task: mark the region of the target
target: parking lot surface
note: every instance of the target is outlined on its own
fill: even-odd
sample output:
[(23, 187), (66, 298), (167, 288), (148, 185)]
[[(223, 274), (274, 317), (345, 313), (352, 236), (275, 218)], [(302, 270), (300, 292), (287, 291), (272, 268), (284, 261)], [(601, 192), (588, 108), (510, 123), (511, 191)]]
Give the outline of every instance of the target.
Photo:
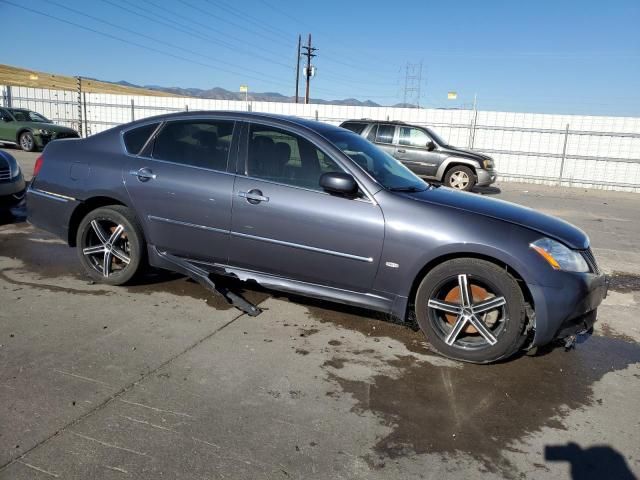
[[(243, 314), (190, 280), (177, 275), (154, 273), (127, 288), (91, 284), (81, 271), (75, 251), (53, 237), (24, 223), (24, 207), (0, 214), (0, 479), (103, 478), (257, 479), (524, 478), (547, 479), (634, 478), (640, 474), (640, 252), (637, 247), (639, 195), (504, 182), (484, 193), (554, 214), (579, 226), (589, 234), (601, 267), (613, 277), (612, 289), (600, 310), (595, 333), (569, 353), (557, 347), (495, 365), (475, 366), (450, 361), (431, 353), (421, 333), (371, 312), (250, 287), (240, 291), (265, 311), (255, 318)], [(9, 149), (30, 174), (36, 156)]]

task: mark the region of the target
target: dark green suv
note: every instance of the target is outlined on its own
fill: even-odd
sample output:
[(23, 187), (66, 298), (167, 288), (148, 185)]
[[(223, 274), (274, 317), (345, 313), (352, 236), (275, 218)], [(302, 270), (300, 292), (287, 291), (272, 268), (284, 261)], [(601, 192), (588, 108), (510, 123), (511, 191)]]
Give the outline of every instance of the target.
[(6, 108), (0, 108), (0, 143), (6, 143), (18, 145), (25, 151), (34, 151), (37, 149), (42, 149), (49, 142), (56, 139), (67, 138), (79, 138), (78, 133), (73, 129), (55, 124), (40, 114), (26, 109)]

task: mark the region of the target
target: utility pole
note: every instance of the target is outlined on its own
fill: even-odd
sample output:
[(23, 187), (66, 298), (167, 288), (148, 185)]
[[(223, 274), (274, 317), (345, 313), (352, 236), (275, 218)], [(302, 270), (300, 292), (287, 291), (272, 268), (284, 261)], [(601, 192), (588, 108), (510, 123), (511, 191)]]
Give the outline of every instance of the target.
[(297, 52), (296, 61), (296, 71), (295, 94), (295, 104), (299, 103), (299, 75), (300, 67), (301, 45), (301, 36), (299, 33), (298, 40)]
[(312, 47), (311, 40), (311, 33), (308, 36), (308, 45), (301, 48), (307, 49), (304, 54), (307, 58), (307, 65), (305, 70), (306, 84), (305, 104), (309, 104), (310, 94), (310, 79), (313, 74), (311, 59), (317, 55), (313, 53), (318, 49)]
[(82, 78), (79, 76), (76, 77), (77, 94), (77, 98), (78, 120), (78, 132), (81, 138), (83, 136), (83, 118), (82, 95)]

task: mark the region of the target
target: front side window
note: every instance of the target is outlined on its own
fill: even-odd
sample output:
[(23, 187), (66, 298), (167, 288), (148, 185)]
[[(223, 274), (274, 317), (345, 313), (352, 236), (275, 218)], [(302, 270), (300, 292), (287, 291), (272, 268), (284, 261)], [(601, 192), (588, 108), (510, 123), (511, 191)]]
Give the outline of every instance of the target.
[(426, 147), (431, 140), (431, 138), (422, 130), (417, 128), (407, 127), (400, 127), (399, 144), (401, 145), (417, 147)]
[(246, 172), (248, 176), (293, 186), (322, 191), (319, 181), (321, 175), (330, 172), (343, 171), (338, 165), (310, 142), (296, 135), (275, 128), (257, 125), (251, 125), (249, 136), (248, 154)]
[(20, 122), (31, 122), (52, 123), (48, 119), (36, 112), (25, 110), (13, 110), (13, 114), (16, 120)]
[(358, 135), (345, 131), (332, 130), (323, 132), (323, 135), (357, 164), (381, 185), (388, 190), (401, 191), (423, 191), (429, 186), (400, 162), (382, 150)]
[(129, 130), (123, 134), (125, 146), (128, 153), (135, 155), (139, 154), (141, 150), (149, 138), (156, 129), (159, 123), (154, 123)]
[(153, 146), (152, 157), (157, 159), (169, 161), (186, 165), (222, 171), (226, 170), (229, 153), (233, 134), (234, 122), (217, 120), (189, 120), (168, 122), (157, 135)]
[(390, 144), (393, 142), (393, 138), (395, 129), (395, 125), (386, 125), (382, 124), (377, 126), (378, 128), (375, 140), (378, 143)]

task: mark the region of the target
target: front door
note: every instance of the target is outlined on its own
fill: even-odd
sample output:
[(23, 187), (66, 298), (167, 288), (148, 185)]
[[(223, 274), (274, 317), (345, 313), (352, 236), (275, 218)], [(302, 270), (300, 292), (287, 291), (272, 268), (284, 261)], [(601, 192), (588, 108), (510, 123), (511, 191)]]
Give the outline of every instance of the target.
[(419, 128), (401, 126), (399, 129), (398, 141), (394, 156), (405, 164), (409, 168), (418, 175), (431, 177), (435, 176), (438, 167), (445, 157), (438, 151), (436, 145), (425, 131)]
[(357, 291), (367, 291), (373, 283), (381, 253), (384, 235), (384, 220), (380, 208), (364, 196), (349, 198), (327, 194), (319, 185), (319, 178), (323, 173), (344, 170), (312, 143), (298, 135), (279, 128), (251, 123), (246, 136), (245, 160), (242, 164), (234, 186), (230, 264), (292, 279)]
[(5, 109), (0, 108), (0, 140), (4, 140), (10, 142), (16, 142), (16, 130), (13, 119), (9, 113)]
[(194, 119), (167, 122), (140, 155), (130, 157), (124, 176), (126, 187), (144, 227), (148, 242), (162, 250), (181, 256), (226, 263), (228, 257), (231, 205), (234, 175), (227, 172), (227, 164), (234, 155), (234, 121)]

